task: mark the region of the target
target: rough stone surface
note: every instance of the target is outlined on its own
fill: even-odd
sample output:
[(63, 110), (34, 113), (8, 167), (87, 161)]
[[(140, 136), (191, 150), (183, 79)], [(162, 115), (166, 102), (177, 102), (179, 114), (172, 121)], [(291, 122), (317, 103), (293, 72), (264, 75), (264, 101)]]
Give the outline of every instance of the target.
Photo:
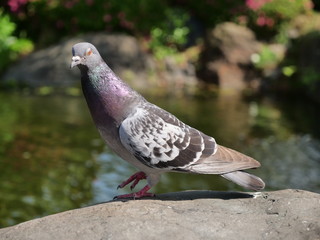
[(283, 190), (274, 192), (255, 193), (253, 197), (246, 193), (203, 191), (192, 191), (163, 194), (154, 199), (119, 201), (111, 201), (93, 206), (69, 211), (33, 220), (14, 226), (6, 228), (0, 230), (0, 239), (21, 240), (36, 239), (47, 240), (75, 239), (79, 240), (112, 239), (232, 239), (240, 240), (261, 239), (320, 239), (320, 194), (299, 190)]
[(226, 22), (218, 25), (207, 34), (204, 48), (200, 57), (200, 66), (197, 72), (198, 77), (204, 81), (218, 84), (220, 88), (225, 89), (243, 90), (249, 86), (251, 82), (256, 81), (257, 76), (253, 70), (251, 62), (251, 55), (260, 51), (261, 45), (256, 39), (254, 34), (250, 29), (230, 22)]

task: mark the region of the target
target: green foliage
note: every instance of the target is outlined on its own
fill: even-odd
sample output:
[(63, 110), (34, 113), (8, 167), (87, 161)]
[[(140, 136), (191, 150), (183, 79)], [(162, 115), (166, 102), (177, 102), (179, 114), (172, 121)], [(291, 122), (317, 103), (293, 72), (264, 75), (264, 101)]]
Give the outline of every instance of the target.
[(18, 38), (14, 36), (14, 32), (16, 28), (16, 25), (12, 22), (10, 21), (10, 17), (6, 14), (4, 14), (2, 9), (0, 9), (0, 71), (1, 73), (4, 69), (10, 62), (16, 60), (19, 55), (28, 53), (29, 52), (33, 49), (33, 45), (31, 41), (27, 39), (23, 38)]
[[(289, 21), (303, 14), (307, 15), (312, 9), (312, 0), (245, 0), (216, 1), (212, 0), (204, 1), (185, 0), (181, 1), (171, 0), (157, 0), (153, 1), (145, 0), (56, 0), (52, 1), (40, 0), (9, 0), (8, 5), (11, 11), (6, 14), (0, 13), (0, 67), (2, 68), (20, 55), (30, 51), (32, 47), (31, 42), (23, 38), (14, 37), (15, 32), (24, 32), (26, 36), (36, 43), (38, 47), (43, 47), (57, 42), (67, 36), (75, 36), (75, 34), (99, 31), (116, 32), (123, 32), (131, 34), (146, 40), (148, 50), (151, 50), (158, 59), (162, 59), (166, 56), (175, 54), (184, 47), (188, 39), (193, 33), (193, 29), (206, 28), (213, 28), (216, 24), (226, 21), (237, 21), (248, 26), (254, 30), (258, 38), (265, 40), (275, 40), (282, 43), (287, 43), (289, 38), (287, 33)], [(253, 61), (257, 68), (261, 69), (280, 62), (280, 58), (265, 46)], [(195, 22), (200, 24), (196, 26), (191, 26)], [(46, 94), (46, 90), (41, 93)]]
[(287, 0), (278, 0), (276, 1), (272, 1), (263, 6), (262, 10), (265, 14), (265, 15), (270, 17), (270, 18), (274, 19), (276, 32), (275, 40), (280, 43), (284, 43), (285, 44), (289, 42), (288, 37), (286, 32), (289, 26), (289, 22), (300, 15), (310, 12), (312, 4), (311, 0), (297, 0), (293, 1)]
[(290, 66), (285, 66), (282, 68), (282, 72), (286, 77), (290, 77), (297, 71), (297, 67), (293, 65), (288, 65)]
[(166, 21), (162, 22), (157, 26), (151, 29), (151, 39), (149, 43), (149, 46), (154, 53), (157, 59), (163, 59), (166, 55), (171, 55), (177, 52), (179, 47), (182, 47), (186, 43), (188, 32), (189, 34), (189, 28), (185, 25), (189, 19), (188, 14), (180, 9), (167, 9), (165, 13), (166, 17)]
[(305, 35), (309, 35), (311, 33), (319, 33), (320, 27), (320, 14), (314, 11), (307, 14), (303, 14), (298, 16), (294, 18), (290, 21), (284, 22), (279, 26), (278, 32), (275, 38), (275, 41), (279, 43), (286, 44), (290, 43), (290, 40), (298, 38)]
[(183, 9), (185, 9), (193, 16), (200, 21), (207, 28), (213, 27), (217, 24), (223, 22), (233, 20), (237, 16), (243, 12), (244, 4), (245, 6), (245, 1), (241, 0), (225, 0), (227, 1), (210, 0), (203, 1), (187, 0), (179, 1), (173, 0), (168, 1), (168, 5), (178, 6)]
[[(43, 47), (57, 42), (65, 36), (74, 36), (74, 34), (98, 31), (117, 32), (125, 32), (148, 40), (148, 46), (155, 54), (159, 58), (176, 53), (186, 42), (191, 29), (186, 23), (191, 19), (198, 21), (203, 28), (210, 28), (221, 22), (244, 18), (247, 24), (257, 31), (258, 37), (274, 36), (283, 32), (281, 26), (298, 15), (307, 12), (311, 9), (311, 0), (250, 0), (242, 1), (238, 0), (224, 1), (202, 1), (186, 0), (182, 1), (170, 0), (157, 0), (153, 1), (143, 0), (61, 0), (50, 1), (42, 0), (26, 0), (22, 1), (14, 0), (9, 0), (8, 3), (11, 11), (10, 15), (16, 23), (19, 31), (23, 30), (38, 46)], [(285, 34), (278, 38), (285, 42)]]
[(301, 75), (301, 83), (306, 86), (310, 88), (308, 89), (314, 90), (316, 83), (320, 82), (320, 76), (319, 72), (315, 70), (315, 69), (311, 67), (308, 67), (304, 69)]
[(19, 13), (13, 11), (12, 15), (21, 28), (26, 30), (29, 37), (42, 46), (54, 43), (65, 36), (72, 35), (79, 33), (99, 31), (118, 32), (125, 32), (136, 35), (148, 35), (152, 27), (165, 20), (165, 11), (168, 7), (165, 1), (157, 1), (139, 0), (135, 1), (131, 0), (111, 0), (107, 1), (103, 0), (80, 0), (76, 1), (68, 0), (58, 0), (54, 1), (38, 0), (36, 1), (27, 1), (26, 5), (22, 7)]
[(279, 19), (281, 19), (290, 20), (299, 15), (308, 12), (311, 8), (311, 4), (312, 4), (310, 0), (293, 0), (295, 1), (289, 0), (275, 0), (271, 1), (268, 1), (261, 9), (265, 14), (267, 16), (273, 17)]
[(252, 59), (253, 63), (256, 68), (261, 69), (267, 68), (271, 65), (275, 65), (275, 64), (280, 62), (281, 58), (280, 60), (277, 55), (267, 46), (263, 46), (258, 54), (254, 55), (253, 55)]
[(173, 0), (157, 0), (153, 1), (145, 0), (75, 0), (57, 0), (53, 1), (39, 0), (26, 0), (22, 1), (14, 0), (9, 0), (12, 4), (9, 3), (11, 14), (18, 26), (18, 30), (25, 30), (29, 38), (36, 42), (38, 46), (43, 47), (56, 42), (66, 36), (73, 36), (80, 33), (99, 31), (116, 32), (125, 32), (148, 40), (151, 49), (159, 57), (177, 52), (186, 41), (189, 31), (185, 24), (192, 14), (197, 20), (201, 21), (201, 25), (207, 27), (212, 27), (217, 23), (229, 20), (234, 14), (235, 9), (244, 4), (242, 1), (229, 1), (227, 5), (224, 1), (200, 1), (187, 0), (180, 2)]
[(249, 10), (247, 14), (249, 16), (248, 23), (250, 27), (254, 29), (259, 38), (275, 38), (278, 42), (285, 43), (287, 42), (287, 36), (283, 33), (287, 28), (288, 23), (293, 19), (297, 17), (302, 14), (307, 14), (311, 12), (313, 4), (311, 0), (263, 0), (259, 1), (253, 0), (247, 0), (247, 6)]

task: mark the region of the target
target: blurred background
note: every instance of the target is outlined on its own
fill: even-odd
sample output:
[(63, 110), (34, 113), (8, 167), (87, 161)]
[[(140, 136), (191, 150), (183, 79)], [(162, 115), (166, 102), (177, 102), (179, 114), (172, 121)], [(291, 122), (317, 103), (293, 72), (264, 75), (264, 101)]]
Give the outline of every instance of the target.
[[(116, 195), (130, 192), (129, 188), (117, 190), (117, 185), (136, 170), (111, 152), (101, 139), (93, 124), (80, 88), (80, 72), (76, 69), (69, 70), (72, 45), (80, 41), (89, 41), (95, 44), (105, 60), (115, 72), (152, 102), (171, 112), (188, 124), (214, 137), (218, 143), (238, 150), (259, 160), (263, 166), (253, 172), (264, 179), (267, 191), (290, 188), (296, 188), (320, 193), (320, 17), (318, 1), (304, 0), (199, 0), (121, 0), (2, 0), (0, 7), (0, 227), (10, 226), (28, 220), (54, 213), (108, 201)], [(218, 176), (192, 175), (171, 173), (163, 175), (161, 181), (152, 191), (157, 193), (192, 190), (246, 191)], [(138, 189), (146, 183), (140, 183)]]

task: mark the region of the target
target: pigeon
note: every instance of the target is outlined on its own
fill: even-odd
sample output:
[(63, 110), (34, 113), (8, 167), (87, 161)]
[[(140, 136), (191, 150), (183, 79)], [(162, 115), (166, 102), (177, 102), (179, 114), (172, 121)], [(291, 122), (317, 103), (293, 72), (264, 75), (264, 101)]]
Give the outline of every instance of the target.
[(76, 66), (80, 69), (82, 90), (94, 122), (101, 136), (109, 147), (120, 157), (140, 170), (117, 187), (122, 188), (131, 183), (131, 191), (141, 179), (147, 179), (147, 184), (138, 192), (116, 196), (117, 199), (128, 198), (154, 197), (154, 193), (148, 191), (159, 182), (162, 173), (171, 172), (206, 174), (217, 174), (243, 187), (256, 191), (262, 190), (265, 186), (263, 180), (243, 170), (260, 167), (260, 163), (252, 158), (234, 150), (217, 144), (214, 138), (186, 124), (167, 111), (149, 102), (114, 73), (105, 62), (94, 45), (87, 42), (79, 42), (72, 47), (72, 59), (70, 69)]

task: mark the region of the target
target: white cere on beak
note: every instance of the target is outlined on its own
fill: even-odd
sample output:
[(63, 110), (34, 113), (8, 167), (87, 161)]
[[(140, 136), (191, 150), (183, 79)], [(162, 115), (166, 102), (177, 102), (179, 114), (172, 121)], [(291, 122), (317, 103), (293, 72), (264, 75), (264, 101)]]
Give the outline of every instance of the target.
[(80, 59), (80, 56), (73, 56), (72, 59), (72, 61), (76, 62), (80, 61), (81, 57)]
[(79, 57), (81, 56), (73, 56), (72, 59), (71, 66), (70, 67), (72, 68), (80, 63), (81, 58)]

